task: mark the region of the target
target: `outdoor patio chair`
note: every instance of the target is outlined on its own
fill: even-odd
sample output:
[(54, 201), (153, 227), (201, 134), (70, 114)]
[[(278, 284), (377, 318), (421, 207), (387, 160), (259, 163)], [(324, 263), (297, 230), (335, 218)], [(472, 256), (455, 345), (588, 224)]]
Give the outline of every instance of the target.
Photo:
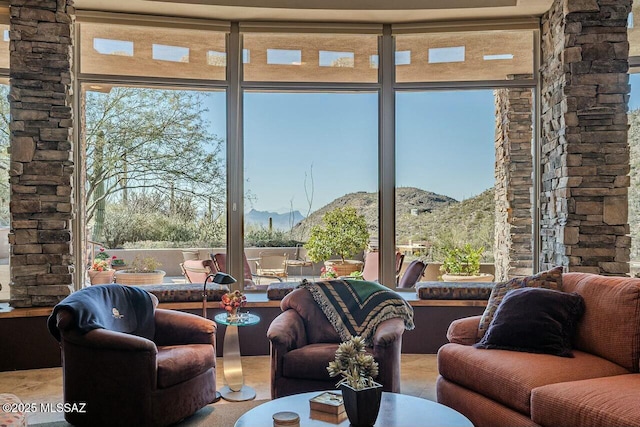
[[(254, 278), (267, 277), (282, 282), (282, 278), (275, 276), (263, 276), (256, 274), (252, 272), (249, 264), (245, 254), (243, 252), (244, 274), (244, 283), (245, 289), (258, 289), (259, 287), (255, 284)], [(216, 269), (221, 272), (227, 273), (226, 264), (226, 253), (217, 253), (215, 254), (210, 254), (211, 258), (213, 261)]]
[[(363, 271), (363, 279), (369, 281), (379, 281), (379, 251), (371, 251), (366, 254), (365, 259)], [(398, 280), (399, 275), (403, 262), (404, 256), (405, 255), (399, 252), (396, 252), (395, 256), (396, 280)]]
[(288, 277), (287, 268), (288, 255), (285, 252), (284, 255), (260, 252), (258, 261), (256, 261), (257, 275), (262, 276), (284, 278)]
[(417, 282), (421, 279), (427, 266), (425, 263), (420, 260), (415, 260), (411, 262), (402, 276), (399, 280), (398, 284), (398, 288), (409, 288), (414, 287)]
[(207, 275), (216, 273), (219, 271), (212, 260), (186, 260), (180, 264), (181, 270), (187, 281), (187, 283), (204, 283)]

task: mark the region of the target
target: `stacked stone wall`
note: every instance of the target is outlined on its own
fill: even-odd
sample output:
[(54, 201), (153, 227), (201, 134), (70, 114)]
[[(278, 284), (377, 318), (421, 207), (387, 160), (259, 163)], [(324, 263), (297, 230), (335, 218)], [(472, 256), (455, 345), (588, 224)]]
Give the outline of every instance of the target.
[(496, 119), (496, 131), (495, 148), (496, 152), (495, 175), (495, 202), (496, 208), (494, 250), (496, 280), (502, 281), (512, 277), (531, 275), (533, 265), (532, 242), (533, 159), (532, 155), (533, 119), (532, 90), (523, 88), (507, 88), (495, 91)]
[(545, 269), (557, 265), (565, 266), (568, 271), (580, 271), (611, 275), (628, 274), (630, 245), (627, 198), (629, 182), (629, 149), (627, 141), (628, 61), (627, 19), (631, 8), (631, 0), (557, 0), (542, 21), (541, 115), (542, 123), (541, 268)]
[(11, 245), (10, 303), (13, 307), (46, 306), (54, 305), (72, 291), (72, 179), (73, 168), (71, 88), (72, 2), (67, 0), (10, 0), (10, 90), (9, 99), (11, 111), (10, 173), (11, 200), (10, 204), (11, 228), (9, 237)]

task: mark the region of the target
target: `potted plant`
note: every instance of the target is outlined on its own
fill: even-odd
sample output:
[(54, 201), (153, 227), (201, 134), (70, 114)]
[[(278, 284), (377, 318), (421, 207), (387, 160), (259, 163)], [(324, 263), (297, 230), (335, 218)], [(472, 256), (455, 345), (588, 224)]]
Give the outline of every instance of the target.
[(113, 270), (117, 271), (126, 269), (127, 267), (124, 259), (118, 258), (114, 257), (113, 255), (111, 262), (111, 266)]
[(488, 282), (494, 279), (493, 275), (486, 273), (480, 273), (480, 261), (484, 251), (484, 247), (475, 248), (468, 243), (460, 247), (458, 246), (448, 246), (443, 249), (444, 258), (443, 263), (439, 270), (442, 272), (442, 280), (448, 282)]
[(101, 247), (95, 257), (88, 269), (88, 276), (92, 285), (99, 284), (105, 284), (112, 283), (115, 271), (112, 268), (111, 263), (117, 256), (110, 256), (106, 251), (104, 247)]
[[(354, 271), (361, 270), (363, 262), (354, 260), (347, 260), (348, 257), (352, 256), (365, 249), (369, 240), (369, 234), (364, 216), (357, 213), (353, 207), (345, 207), (335, 209), (324, 214), (321, 224), (312, 227), (309, 240), (304, 246), (308, 252), (308, 257), (314, 262), (325, 261), (325, 267), (332, 267), (338, 276), (345, 276)], [(333, 255), (338, 255), (341, 260), (329, 260)]]
[(161, 284), (166, 273), (163, 271), (158, 269), (161, 265), (158, 261), (151, 257), (143, 258), (139, 256), (136, 256), (128, 269), (117, 271), (115, 274), (115, 279), (116, 283), (128, 285), (138, 285)]
[(371, 355), (366, 353), (364, 339), (359, 336), (354, 336), (349, 340), (341, 343), (336, 351), (334, 360), (328, 364), (327, 371), (331, 377), (342, 376), (336, 386), (341, 388), (347, 415), (352, 426), (357, 427), (366, 427), (373, 426), (377, 418), (380, 406), (382, 389), (382, 385), (373, 380), (378, 374), (378, 364)]

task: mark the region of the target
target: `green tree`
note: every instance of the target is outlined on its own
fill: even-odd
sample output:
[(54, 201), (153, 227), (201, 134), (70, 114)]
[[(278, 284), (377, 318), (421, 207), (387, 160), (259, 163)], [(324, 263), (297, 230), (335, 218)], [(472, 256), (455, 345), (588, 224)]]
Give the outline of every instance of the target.
[(305, 246), (308, 250), (308, 255), (311, 260), (315, 262), (329, 259), (334, 254), (340, 256), (343, 263), (347, 257), (349, 257), (366, 248), (370, 237), (367, 228), (367, 224), (364, 215), (358, 214), (356, 210), (352, 207), (346, 207), (342, 208), (337, 208), (324, 214), (321, 225), (317, 225), (312, 228), (310, 234), (310, 238)]
[(94, 220), (94, 239), (101, 239), (107, 201), (127, 204), (133, 194), (147, 194), (153, 191), (154, 196), (169, 200), (172, 207), (179, 197), (187, 197), (194, 200), (199, 206), (210, 207), (209, 212), (203, 213), (211, 218), (221, 215), (225, 189), (223, 184), (224, 168), (221, 159), (222, 140), (209, 132), (206, 119), (205, 94), (200, 92), (177, 90), (161, 90), (144, 88), (114, 87), (108, 93), (86, 92), (85, 133), (87, 167), (86, 176), (86, 201), (87, 221)]

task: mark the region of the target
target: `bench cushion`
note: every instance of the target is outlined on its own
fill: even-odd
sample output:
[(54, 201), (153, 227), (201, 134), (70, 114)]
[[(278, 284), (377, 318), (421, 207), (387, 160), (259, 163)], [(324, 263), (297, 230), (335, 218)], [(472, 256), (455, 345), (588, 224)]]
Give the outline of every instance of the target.
[[(202, 302), (203, 284), (198, 284), (194, 283), (192, 284), (178, 284), (156, 285), (144, 285), (139, 287), (156, 296), (161, 303), (170, 302)], [(220, 301), (222, 296), (229, 291), (228, 285), (221, 285), (214, 283), (207, 283), (207, 301)]]
[(463, 282), (459, 283), (445, 282), (420, 282), (416, 284), (416, 290), (417, 294), (420, 299), (435, 300), (488, 300), (494, 285), (494, 282)]

